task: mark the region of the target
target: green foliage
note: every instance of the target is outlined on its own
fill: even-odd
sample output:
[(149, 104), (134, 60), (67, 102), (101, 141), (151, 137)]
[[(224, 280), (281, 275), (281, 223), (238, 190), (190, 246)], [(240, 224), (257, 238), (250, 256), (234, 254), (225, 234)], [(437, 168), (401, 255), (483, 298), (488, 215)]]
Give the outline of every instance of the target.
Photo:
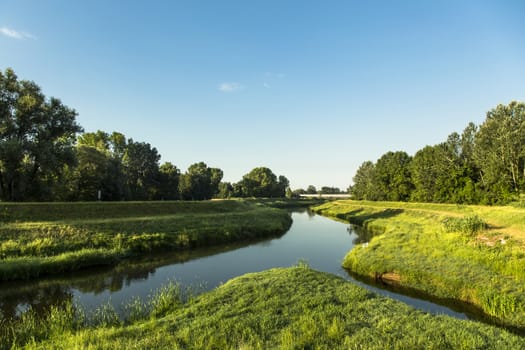
[(467, 126), (461, 135), (455, 132), (449, 135), (445, 142), (432, 146), (427, 146), (416, 152), (412, 160), (405, 152), (387, 152), (374, 163), (370, 161), (364, 162), (356, 172), (350, 191), (354, 199), (363, 200), (376, 200), (474, 204), (503, 204), (516, 201), (525, 188), (525, 103), (513, 101), (506, 105), (499, 105), (488, 112), (485, 120), (479, 127), (472, 123)]
[[(55, 348), (66, 349), (81, 346), (85, 348), (198, 349), (236, 349), (240, 348), (259, 349), (337, 349), (341, 348), (378, 349), (411, 349), (415, 348), (456, 349), (519, 349), (525, 346), (524, 339), (503, 330), (479, 323), (423, 313), (394, 300), (378, 296), (338, 277), (314, 271), (306, 266), (300, 266), (249, 274), (233, 279), (214, 290), (183, 303), (174, 303), (167, 307), (164, 313), (130, 321), (126, 325), (110, 323), (106, 325), (62, 326), (64, 333), (50, 332), (46, 320), (38, 321), (30, 320), (20, 323), (18, 329), (27, 329), (25, 339), (17, 338), (14, 348)], [(10, 348), (12, 343), (3, 337), (0, 341), (3, 348)], [(142, 305), (151, 304), (146, 300)]]
[(239, 183), (235, 184), (237, 195), (241, 197), (272, 198), (285, 198), (286, 190), (289, 186), (289, 182), (287, 178), (283, 176), (277, 177), (269, 168), (263, 167), (258, 167), (251, 170), (248, 174), (244, 175), (242, 179)]
[(191, 165), (186, 172), (181, 176), (179, 186), (181, 198), (185, 200), (200, 200), (211, 199), (219, 190), (219, 185), (223, 175), (222, 169), (214, 168), (209, 168), (204, 162), (200, 162)]
[(492, 192), (495, 197), (489, 196), (489, 202), (501, 202), (509, 199), (509, 193), (519, 194), (524, 181), (525, 133), (525, 104), (514, 101), (507, 105), (499, 105), (487, 113), (487, 117), (475, 137), (474, 158), (482, 173), (481, 183), (488, 192)]
[(160, 156), (155, 148), (148, 143), (142, 142), (136, 142), (131, 139), (129, 139), (122, 161), (127, 175), (127, 182), (131, 195), (134, 200), (150, 200), (156, 197), (157, 186), (157, 181), (159, 174), (159, 164)]
[(73, 149), (76, 133), (83, 130), (75, 121), (77, 113), (72, 109), (64, 105), (56, 98), (46, 98), (39, 86), (33, 82), (25, 80), (19, 80), (13, 70), (8, 68), (3, 74), (0, 70), (0, 196), (2, 200), (47, 199), (51, 197), (52, 188), (56, 181), (62, 175), (63, 165), (73, 165), (75, 161)]

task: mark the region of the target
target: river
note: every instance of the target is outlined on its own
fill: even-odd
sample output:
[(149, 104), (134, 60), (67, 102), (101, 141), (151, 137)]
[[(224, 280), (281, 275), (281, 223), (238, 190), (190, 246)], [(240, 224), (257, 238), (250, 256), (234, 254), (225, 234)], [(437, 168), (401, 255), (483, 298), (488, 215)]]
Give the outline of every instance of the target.
[(307, 210), (292, 212), (293, 223), (288, 232), (279, 237), (256, 242), (247, 242), (185, 252), (157, 255), (123, 262), (113, 268), (93, 269), (26, 282), (8, 282), (0, 283), (0, 311), (6, 316), (14, 316), (31, 307), (37, 311), (45, 310), (51, 305), (64, 300), (71, 300), (81, 305), (88, 311), (110, 302), (118, 311), (123, 304), (135, 297), (146, 298), (157, 289), (170, 281), (175, 281), (199, 291), (212, 289), (232, 278), (250, 272), (255, 272), (277, 267), (288, 267), (304, 260), (314, 269), (338, 275), (372, 291), (391, 297), (428, 312), (450, 315), (457, 318), (480, 318), (475, 313), (471, 313), (466, 305), (441, 305), (446, 303), (427, 300), (422, 296), (415, 297), (396, 292), (392, 289), (358, 281), (341, 267), (342, 258), (358, 242), (362, 242), (364, 238), (358, 235), (351, 226), (315, 214)]

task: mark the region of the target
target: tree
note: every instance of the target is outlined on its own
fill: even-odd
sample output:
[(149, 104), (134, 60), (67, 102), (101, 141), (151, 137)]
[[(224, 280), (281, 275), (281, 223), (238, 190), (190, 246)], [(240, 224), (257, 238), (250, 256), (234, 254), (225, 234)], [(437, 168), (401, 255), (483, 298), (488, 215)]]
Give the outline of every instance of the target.
[(486, 119), (480, 127), (475, 137), (474, 152), (473, 152), (475, 163), (479, 167), (481, 175), (480, 182), (486, 192), (486, 201), (492, 203), (506, 201), (520, 194), (525, 182), (525, 169), (524, 165), (525, 149), (525, 104), (514, 101), (507, 105), (499, 105), (487, 113)]
[(75, 121), (77, 113), (72, 109), (62, 104), (60, 100), (52, 97), (47, 99), (41, 91), (40, 87), (33, 82), (18, 79), (13, 70), (8, 68), (3, 74), (0, 70), (0, 196), (1, 200), (16, 200), (33, 199), (40, 200), (53, 198), (52, 187), (62, 175), (65, 165), (75, 165), (75, 159), (73, 147), (76, 134), (83, 129)]
[(173, 200), (180, 199), (179, 186), (180, 174), (180, 170), (176, 166), (169, 162), (166, 162), (161, 165), (159, 169), (159, 188), (158, 199)]
[(159, 164), (160, 156), (155, 148), (148, 143), (142, 142), (136, 142), (129, 138), (125, 152), (122, 159), (126, 175), (127, 181), (132, 200), (150, 200), (156, 197), (158, 186)]
[(311, 185), (310, 185), (307, 187), (306, 194), (317, 194), (317, 190), (315, 186)]
[(279, 198), (285, 197), (289, 189), (291, 194), (290, 184), (289, 181), (285, 176), (281, 175), (278, 178), (278, 182), (274, 192), (273, 195), (275, 197), (281, 197)]
[(279, 179), (268, 167), (258, 167), (251, 170), (248, 174), (244, 175), (241, 181), (236, 186), (241, 197), (285, 197), (286, 190), (289, 186), (289, 180), (284, 176), (279, 176)]
[(232, 184), (228, 182), (220, 182), (219, 185), (219, 190), (217, 194), (217, 197), (223, 199), (227, 199), (234, 196), (234, 188)]
[(188, 169), (187, 172), (182, 175), (180, 179), (179, 186), (181, 197), (185, 200), (204, 200), (211, 199), (219, 190), (219, 185), (223, 175), (222, 170), (217, 168), (209, 168), (204, 162), (200, 162), (191, 165)]
[(341, 190), (337, 187), (335, 187), (323, 186), (320, 191), (321, 194), (340, 194), (341, 192)]
[(409, 166), (412, 158), (405, 152), (400, 151), (396, 152), (392, 152), (390, 151), (383, 155), (377, 162), (375, 166), (376, 185), (379, 192), (377, 200), (398, 201), (407, 201), (410, 197), (413, 186), (410, 175), (410, 170)]
[(353, 178), (353, 182), (354, 184), (350, 187), (349, 191), (354, 199), (363, 200), (377, 200), (379, 196), (377, 192), (375, 173), (375, 164), (371, 161), (366, 161), (361, 164)]

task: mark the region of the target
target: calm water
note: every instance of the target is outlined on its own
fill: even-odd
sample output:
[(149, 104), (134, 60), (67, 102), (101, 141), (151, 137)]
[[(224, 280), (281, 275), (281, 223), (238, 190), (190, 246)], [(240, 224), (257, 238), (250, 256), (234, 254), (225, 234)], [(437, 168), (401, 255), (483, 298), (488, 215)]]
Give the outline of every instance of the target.
[(197, 289), (211, 289), (232, 278), (250, 272), (256, 272), (275, 267), (287, 267), (295, 264), (300, 260), (307, 261), (312, 268), (344, 277), (368, 289), (394, 298), (426, 311), (451, 315), (460, 318), (467, 318), (469, 314), (457, 306), (451, 308), (427, 301), (374, 286), (355, 280), (341, 266), (342, 259), (355, 243), (363, 241), (364, 237), (359, 235), (348, 225), (305, 211), (292, 213), (293, 223), (289, 231), (281, 237), (263, 241), (239, 244), (226, 245), (209, 249), (201, 249), (190, 252), (156, 256), (132, 261), (128, 261), (109, 269), (85, 271), (31, 282), (9, 283), (0, 283), (0, 310), (7, 316), (13, 316), (31, 306), (37, 310), (46, 309), (49, 305), (62, 300), (73, 300), (89, 310), (110, 301), (118, 310), (122, 304), (136, 296), (145, 298), (156, 289), (170, 281), (177, 281), (183, 284), (197, 286)]

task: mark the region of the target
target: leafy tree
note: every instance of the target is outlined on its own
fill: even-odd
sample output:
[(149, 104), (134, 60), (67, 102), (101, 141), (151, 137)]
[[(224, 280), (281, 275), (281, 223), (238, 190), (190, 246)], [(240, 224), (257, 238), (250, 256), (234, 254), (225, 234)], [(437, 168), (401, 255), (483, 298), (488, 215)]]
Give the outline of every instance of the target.
[(219, 185), (219, 189), (217, 195), (218, 198), (226, 199), (230, 198), (234, 196), (234, 186), (229, 182), (220, 182)]
[(295, 197), (299, 197), (301, 195), (306, 194), (306, 190), (303, 189), (303, 188), (300, 188), (293, 190), (293, 193)]
[(284, 176), (279, 176), (279, 179), (268, 167), (258, 167), (251, 170), (248, 174), (244, 175), (241, 181), (237, 185), (237, 190), (240, 196), (245, 197), (285, 197), (286, 190), (289, 186), (289, 180)]
[(278, 178), (278, 182), (274, 192), (273, 195), (275, 197), (285, 197), (289, 189), (291, 193), (289, 180), (285, 177), (285, 176), (281, 175)]
[(364, 161), (358, 169), (353, 179), (353, 185), (351, 186), (349, 191), (354, 199), (363, 200), (376, 200), (379, 198), (379, 194), (377, 193), (375, 173), (375, 164), (371, 161)]
[(506, 201), (520, 194), (524, 184), (525, 128), (525, 104), (514, 101), (507, 105), (499, 105), (487, 113), (486, 119), (475, 136), (474, 159), (481, 172), (481, 184), (486, 192), (486, 201), (492, 203)]
[(341, 192), (341, 190), (339, 188), (335, 187), (323, 186), (321, 189), (320, 193), (323, 194), (340, 194)]
[(77, 113), (72, 109), (62, 104), (60, 100), (55, 98), (47, 99), (41, 91), (40, 87), (33, 82), (19, 79), (12, 69), (6, 69), (5, 73), (0, 72), (0, 196), (1, 200), (14, 200), (35, 199), (40, 200), (53, 198), (52, 188), (54, 183), (63, 175), (64, 165), (75, 165), (75, 159), (73, 147), (76, 134), (83, 130), (75, 121)]
[(223, 175), (222, 170), (217, 168), (209, 168), (203, 161), (192, 165), (188, 168), (187, 172), (181, 176), (179, 186), (181, 197), (185, 200), (202, 200), (211, 199), (219, 190), (219, 185)]
[(317, 194), (317, 190), (315, 186), (311, 185), (310, 185), (307, 187), (306, 194)]
[(98, 191), (101, 191), (101, 199), (106, 200), (116, 200), (129, 199), (130, 197), (127, 185), (127, 179), (122, 161), (123, 155), (127, 145), (124, 135), (114, 132), (111, 135), (105, 132), (99, 130), (95, 132), (85, 133), (79, 136), (77, 140), (76, 152), (78, 161), (78, 165), (69, 171), (69, 180), (70, 184), (69, 189), (68, 199), (79, 200), (91, 200), (98, 199)]
[(379, 200), (396, 201), (407, 201), (410, 197), (411, 192), (413, 188), (410, 175), (410, 167), (411, 157), (405, 152), (399, 151), (397, 152), (388, 152), (381, 157), (377, 162), (375, 166), (376, 185), (379, 191)]
[(159, 199), (171, 200), (175, 200), (180, 199), (179, 189), (180, 171), (176, 166), (169, 162), (166, 162), (161, 165), (159, 169), (159, 194), (158, 192)]
[(160, 156), (155, 148), (148, 143), (142, 142), (136, 142), (129, 138), (125, 152), (122, 159), (126, 175), (127, 181), (132, 200), (148, 200), (155, 198), (157, 194), (159, 170), (159, 164)]

